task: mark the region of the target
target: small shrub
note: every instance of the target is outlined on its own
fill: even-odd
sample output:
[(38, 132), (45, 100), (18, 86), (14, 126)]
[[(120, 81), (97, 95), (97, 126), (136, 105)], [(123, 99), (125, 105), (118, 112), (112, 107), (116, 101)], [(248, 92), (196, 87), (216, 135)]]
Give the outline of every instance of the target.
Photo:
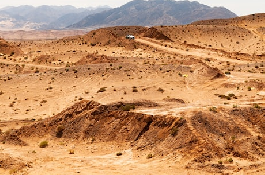
[(218, 164), (222, 165), (224, 163), (220, 160), (219, 159)]
[(42, 141), (39, 145), (40, 148), (46, 148), (48, 145), (48, 141)]
[(178, 128), (179, 127), (175, 126), (171, 128), (171, 134), (172, 136), (176, 136), (178, 132)]
[(46, 88), (46, 90), (52, 90), (54, 88), (50, 86), (51, 87)]
[(124, 111), (129, 111), (136, 108), (134, 107), (136, 106), (129, 104), (127, 104), (123, 106), (120, 108)]
[(74, 154), (74, 150), (72, 149), (70, 149), (69, 152), (69, 154)]
[(133, 91), (132, 89), (133, 92), (138, 92), (138, 91), (137, 87), (133, 87)]
[(14, 107), (14, 103), (13, 102), (9, 104), (9, 107)]
[(63, 134), (64, 127), (61, 125), (59, 125), (56, 130), (56, 137), (61, 138)]
[(157, 91), (158, 91), (162, 93), (165, 91), (165, 90), (159, 87)]
[(5, 93), (2, 91), (0, 91), (0, 95), (3, 95)]
[(95, 142), (96, 141), (95, 137), (92, 137), (91, 139), (91, 143)]
[(237, 99), (236, 95), (234, 94), (228, 94), (229, 97)]
[(212, 112), (217, 113), (217, 107), (210, 107), (209, 111), (210, 110)]
[(122, 156), (122, 154), (123, 153), (120, 152), (116, 153), (116, 156)]
[(38, 68), (36, 68), (35, 71), (35, 73), (39, 73), (40, 72)]
[(46, 101), (45, 99), (40, 102), (41, 103), (47, 103), (47, 99)]
[(106, 91), (106, 87), (101, 87), (97, 92), (97, 93)]
[(149, 159), (153, 158), (153, 154), (149, 153), (151, 154), (148, 154), (146, 158)]
[(232, 157), (231, 159), (230, 157), (228, 160), (229, 163), (232, 163), (233, 161)]
[(230, 96), (222, 95), (217, 96), (222, 99), (232, 100), (231, 99), (231, 97)]
[(251, 91), (253, 89), (250, 87), (248, 87), (248, 91)]
[(253, 107), (257, 109), (258, 109), (262, 108), (256, 103), (252, 105), (254, 106)]
[(77, 69), (73, 69), (73, 72), (76, 73), (79, 71)]
[(235, 142), (236, 138), (236, 136), (232, 136), (231, 138), (232, 142)]
[(226, 71), (225, 74), (227, 75), (231, 75), (231, 72), (230, 71)]

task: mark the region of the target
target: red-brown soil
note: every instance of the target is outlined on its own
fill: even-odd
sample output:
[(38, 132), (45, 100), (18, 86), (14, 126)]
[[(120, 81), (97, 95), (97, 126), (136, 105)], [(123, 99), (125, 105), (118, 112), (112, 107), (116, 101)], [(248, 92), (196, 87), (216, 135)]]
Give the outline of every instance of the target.
[(18, 56), (22, 54), (24, 53), (19, 49), (19, 47), (12, 45), (6, 41), (4, 39), (0, 38), (0, 53), (2, 54), (14, 56)]

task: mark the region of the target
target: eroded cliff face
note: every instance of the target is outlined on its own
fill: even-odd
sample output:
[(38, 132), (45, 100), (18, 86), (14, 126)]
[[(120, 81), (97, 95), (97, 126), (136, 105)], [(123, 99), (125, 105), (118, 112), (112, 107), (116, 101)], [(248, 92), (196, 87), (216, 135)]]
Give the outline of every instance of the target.
[(216, 113), (196, 111), (192, 113), (186, 114), (183, 118), (168, 116), (155, 116), (123, 111), (123, 106), (128, 105), (124, 103), (119, 103), (108, 105), (102, 105), (93, 101), (82, 101), (52, 117), (36, 123), (30, 126), (25, 126), (20, 129), (13, 132), (8, 136), (2, 134), (2, 139), (10, 143), (21, 144), (25, 144), (28, 137), (44, 137), (48, 135), (57, 138), (73, 139), (83, 141), (92, 139), (103, 142), (130, 143), (130, 146), (136, 150), (151, 150), (158, 155), (166, 155), (175, 152), (186, 156), (196, 162), (202, 163), (216, 158), (220, 158), (228, 156), (238, 157), (249, 160), (257, 160), (261, 157), (264, 157), (265, 149), (264, 150), (265, 140), (263, 136), (265, 131), (264, 120), (264, 109), (244, 108), (246, 109), (234, 109), (230, 111), (222, 110)]

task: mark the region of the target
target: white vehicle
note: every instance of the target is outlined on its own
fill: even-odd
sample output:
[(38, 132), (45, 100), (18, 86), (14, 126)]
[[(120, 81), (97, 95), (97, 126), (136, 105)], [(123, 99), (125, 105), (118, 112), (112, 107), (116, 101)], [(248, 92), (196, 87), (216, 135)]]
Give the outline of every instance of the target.
[(131, 39), (134, 40), (136, 38), (132, 35), (128, 35), (127, 34), (126, 39), (130, 39), (131, 41)]

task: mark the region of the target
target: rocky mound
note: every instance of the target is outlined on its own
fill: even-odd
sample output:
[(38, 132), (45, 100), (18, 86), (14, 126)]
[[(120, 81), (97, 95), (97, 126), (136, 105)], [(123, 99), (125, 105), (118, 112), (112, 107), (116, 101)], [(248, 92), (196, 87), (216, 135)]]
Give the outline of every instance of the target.
[(105, 55), (89, 54), (87, 56), (83, 58), (76, 62), (76, 65), (80, 65), (93, 64), (108, 63), (113, 63), (117, 62), (118, 59), (113, 57), (110, 57)]
[(264, 115), (265, 109), (257, 108), (235, 109), (228, 111), (220, 109), (207, 112), (195, 112), (182, 118), (166, 116), (155, 116), (136, 113), (125, 111), (124, 107), (129, 104), (120, 103), (109, 105), (102, 105), (93, 101), (82, 101), (52, 117), (36, 123), (30, 126), (25, 126), (15, 132), (17, 137), (25, 139), (25, 137), (43, 137), (49, 135), (59, 138), (86, 140), (93, 139), (102, 142), (115, 142), (120, 143), (129, 142), (132, 147), (138, 150), (152, 150), (155, 154), (160, 156), (176, 152), (180, 153), (188, 157), (193, 157), (195, 162), (201, 163), (216, 158), (224, 158), (228, 156), (238, 157), (250, 160), (257, 160), (261, 157), (265, 157), (265, 139), (263, 136), (265, 132), (265, 120)]
[(56, 59), (52, 56), (50, 55), (42, 55), (37, 57), (32, 61), (39, 63), (37, 64), (45, 64), (50, 63)]
[(0, 38), (0, 53), (7, 55), (13, 56), (13, 55), (17, 56), (23, 54), (23, 52), (16, 46), (14, 46), (10, 44), (6, 41), (4, 39)]
[(134, 41), (135, 40), (131, 40), (125, 39), (126, 35), (135, 35), (136, 37), (143, 34), (143, 33), (147, 31), (147, 27), (135, 26), (119, 26), (115, 27), (112, 27), (102, 28), (90, 31), (90, 32), (83, 36), (75, 37), (70, 37), (62, 39), (61, 41), (66, 42), (72, 43), (73, 41), (77, 42), (81, 44), (86, 44), (90, 46), (107, 46), (120, 47), (124, 47), (130, 50), (138, 48), (142, 45), (141, 44)]
[(157, 29), (153, 27), (150, 28), (145, 32), (144, 37), (155, 38), (153, 39), (162, 40), (167, 40), (171, 41), (169, 37), (166, 36)]
[(16, 173), (17, 172), (28, 166), (30, 166), (28, 163), (28, 165), (24, 163), (22, 163), (24, 162), (18, 159), (15, 159), (6, 154), (0, 153), (0, 168), (2, 168), (8, 170), (6, 169), (11, 169), (10, 174)]

